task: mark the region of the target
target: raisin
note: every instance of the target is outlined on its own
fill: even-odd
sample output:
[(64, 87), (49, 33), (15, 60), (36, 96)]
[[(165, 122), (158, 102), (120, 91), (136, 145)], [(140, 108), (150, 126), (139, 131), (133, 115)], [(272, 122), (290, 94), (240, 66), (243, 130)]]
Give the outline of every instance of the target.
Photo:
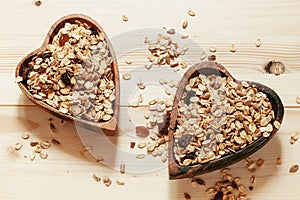
[(215, 200), (222, 200), (223, 198), (223, 192), (221, 191), (219, 191), (215, 194), (214, 199)]
[(59, 42), (60, 46), (64, 46), (67, 41), (68, 43), (69, 39), (69, 35), (67, 34), (61, 34), (60, 39), (59, 37)]
[(61, 76), (61, 80), (63, 81), (65, 85), (71, 85), (70, 76), (67, 71), (66, 73), (65, 73)]

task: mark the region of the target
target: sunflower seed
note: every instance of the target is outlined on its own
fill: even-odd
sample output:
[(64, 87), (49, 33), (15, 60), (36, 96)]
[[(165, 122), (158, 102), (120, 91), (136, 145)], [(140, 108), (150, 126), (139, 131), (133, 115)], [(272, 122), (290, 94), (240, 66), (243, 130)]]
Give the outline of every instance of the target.
[(262, 167), (264, 164), (264, 159), (261, 158), (256, 161), (256, 166), (258, 167)]

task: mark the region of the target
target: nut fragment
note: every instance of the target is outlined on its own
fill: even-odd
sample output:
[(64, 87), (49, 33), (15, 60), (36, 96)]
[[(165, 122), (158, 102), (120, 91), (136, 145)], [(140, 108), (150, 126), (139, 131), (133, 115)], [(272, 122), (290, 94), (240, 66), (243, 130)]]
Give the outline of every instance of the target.
[(15, 150), (17, 150), (17, 151), (21, 149), (23, 146), (23, 144), (19, 142), (15, 144)]
[(292, 165), (290, 168), (289, 172), (292, 173), (296, 173), (298, 171), (299, 167), (298, 165)]
[(51, 145), (50, 144), (48, 141), (43, 141), (45, 142), (41, 142), (41, 146), (43, 149), (47, 149), (50, 148)]

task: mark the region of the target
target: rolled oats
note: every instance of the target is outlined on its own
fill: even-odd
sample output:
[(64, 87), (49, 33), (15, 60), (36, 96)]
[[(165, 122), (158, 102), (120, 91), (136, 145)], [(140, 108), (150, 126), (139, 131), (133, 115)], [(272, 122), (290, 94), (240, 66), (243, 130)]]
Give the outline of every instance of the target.
[[(175, 157), (179, 164), (185, 166), (198, 163), (202, 164), (239, 150), (244, 148), (249, 144), (261, 137), (269, 137), (272, 133), (274, 128), (278, 129), (280, 125), (279, 121), (274, 121), (274, 112), (271, 104), (265, 94), (252, 87), (246, 82), (237, 83), (230, 77), (221, 77), (213, 75), (207, 76), (201, 74), (190, 79), (178, 104), (177, 125), (173, 135), (174, 139), (174, 151)], [(255, 171), (256, 162), (252, 161), (247, 164), (248, 171)], [(258, 160), (257, 165), (263, 166), (263, 160)], [(256, 111), (259, 106), (261, 111)]]
[(28, 64), (29, 71), (24, 78), (27, 88), (34, 98), (43, 102), (58, 110), (64, 114), (92, 121), (108, 121), (113, 115), (113, 103), (115, 99), (115, 85), (113, 80), (114, 76), (112, 69), (113, 63), (113, 59), (107, 42), (102, 32), (97, 31), (86, 24), (77, 20), (73, 23), (66, 22), (64, 25), (53, 38), (51, 43), (47, 45), (46, 50), (40, 53), (31, 60)]

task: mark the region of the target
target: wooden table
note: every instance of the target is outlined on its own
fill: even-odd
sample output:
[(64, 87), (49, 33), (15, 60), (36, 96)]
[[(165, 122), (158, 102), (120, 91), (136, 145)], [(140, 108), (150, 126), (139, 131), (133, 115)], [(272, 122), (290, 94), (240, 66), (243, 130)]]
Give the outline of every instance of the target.
[[(51, 25), (59, 18), (67, 14), (78, 13), (89, 15), (102, 25), (109, 37), (118, 39), (118, 35), (135, 29), (154, 28), (175, 28), (178, 32), (185, 34), (209, 54), (208, 47), (217, 47), (217, 61), (221, 63), (238, 79), (253, 80), (268, 85), (280, 95), (285, 107), (285, 116), (281, 129), (270, 143), (251, 157), (254, 161), (259, 158), (265, 159), (264, 166), (254, 173), (257, 178), (253, 191), (248, 191), (248, 197), (256, 200), (279, 199), (299, 199), (300, 193), (299, 171), (290, 175), (289, 168), (294, 164), (300, 164), (300, 145), (298, 141), (293, 145), (289, 144), (290, 135), (295, 131), (299, 131), (300, 106), (295, 100), (300, 94), (299, 86), (300, 54), (300, 1), (265, 0), (241, 1), (236, 0), (226, 1), (184, 1), (180, 0), (124, 1), (113, 0), (104, 2), (88, 0), (43, 1), (40, 7), (35, 6), (32, 0), (2, 0), (0, 3), (1, 23), (0, 36), (0, 95), (0, 117), (1, 121), (0, 136), (0, 199), (139, 199), (184, 199), (184, 192), (189, 193), (193, 199), (209, 199), (210, 196), (205, 195), (205, 189), (220, 179), (220, 172), (215, 172), (201, 176), (207, 185), (192, 187), (188, 179), (169, 181), (167, 166), (163, 165), (161, 169), (155, 169), (151, 172), (121, 174), (116, 170), (98, 162), (88, 153), (85, 158), (81, 154), (83, 146), (73, 123), (68, 122), (62, 127), (59, 120), (31, 103), (21, 92), (14, 81), (14, 71), (17, 64), (26, 54), (39, 47)], [(128, 114), (127, 99), (122, 99), (120, 125), (124, 128), (114, 137), (108, 137), (116, 148), (130, 152), (129, 144), (131, 140), (139, 140), (130, 135), (134, 130), (131, 125), (126, 128), (128, 115), (135, 124), (144, 122), (142, 116), (144, 108), (138, 108)], [(119, 56), (120, 74), (135, 69), (141, 78), (149, 77), (149, 71), (138, 67), (143, 65), (147, 55), (133, 53)], [(47, 150), (49, 157), (44, 160), (37, 158), (32, 161), (27, 157), (31, 150), (30, 141), (50, 140), (54, 138), (58, 139), (62, 145), (53, 145)], [(279, 60), (286, 66), (285, 73), (279, 76), (265, 73), (262, 66), (272, 60)], [(233, 176), (241, 176), (244, 186), (250, 186), (249, 180), (253, 173), (248, 172), (243, 161), (231, 166)], [(93, 180), (93, 174), (110, 177), (113, 181), (112, 185), (108, 187)], [(151, 69), (154, 80), (165, 70)], [(53, 118), (53, 123), (56, 127), (56, 133), (51, 132), (48, 118)], [(16, 142), (23, 142), (23, 148), (19, 151), (13, 150)], [(21, 139), (21, 133), (30, 133), (30, 139), (26, 140)], [(184, 20), (188, 20), (187, 30), (182, 30), (181, 25)], [(192, 17), (186, 14), (189, 9), (195, 10), (196, 16)], [(115, 183), (117, 179), (125, 181), (125, 186), (120, 186)], [(259, 37), (263, 44), (258, 48), (254, 45)], [(277, 157), (282, 157), (282, 165), (276, 167)], [(135, 48), (127, 40), (123, 45), (127, 45), (129, 50)], [(230, 52), (231, 44), (236, 44), (236, 53)], [(134, 60), (132, 65), (125, 64), (126, 59)], [(128, 16), (128, 22), (122, 21), (122, 15)], [(155, 91), (147, 91), (148, 95), (157, 95)], [(118, 151), (111, 158), (118, 157)], [(125, 88), (124, 93), (128, 93)]]

